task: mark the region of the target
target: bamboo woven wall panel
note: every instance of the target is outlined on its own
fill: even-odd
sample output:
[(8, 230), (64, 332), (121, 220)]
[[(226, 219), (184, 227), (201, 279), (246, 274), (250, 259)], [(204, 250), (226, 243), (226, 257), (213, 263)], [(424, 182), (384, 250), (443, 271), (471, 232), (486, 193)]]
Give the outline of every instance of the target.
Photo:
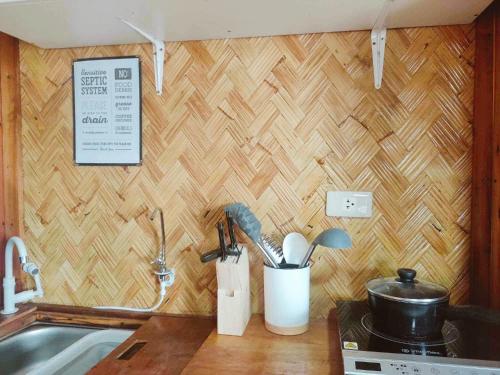
[[(25, 237), (31, 254), (41, 268), (47, 302), (88, 306), (106, 304), (148, 306), (157, 298), (157, 286), (149, 263), (158, 251), (157, 223), (150, 222), (146, 216), (155, 205), (163, 208), (166, 218), (168, 264), (175, 267), (178, 276), (162, 312), (215, 314), (216, 284), (214, 264), (200, 264), (199, 254), (217, 246), (215, 223), (223, 217), (222, 206), (233, 201), (245, 201), (262, 221), (265, 232), (283, 236), (290, 231), (302, 231), (310, 241), (325, 228), (338, 226), (346, 229), (353, 237), (354, 249), (344, 251), (316, 250), (312, 272), (311, 316), (326, 316), (337, 298), (365, 298), (364, 282), (379, 275), (392, 275), (399, 266), (416, 267), (421, 278), (435, 280), (452, 288), (452, 301), (467, 301), (468, 295), (474, 32), (472, 25), (465, 26), (390, 30), (388, 37), (382, 90), (373, 90), (369, 32), (330, 33), (281, 37), (168, 43), (163, 97), (155, 95), (151, 52), (149, 44), (56, 50), (43, 50), (23, 43), (21, 47)], [(71, 62), (76, 58), (139, 54), (143, 65), (143, 167), (74, 167), (72, 160), (72, 105)], [(324, 216), (327, 190), (374, 191), (374, 216), (369, 219), (335, 219)], [(263, 311), (262, 257), (251, 247), (252, 310)]]

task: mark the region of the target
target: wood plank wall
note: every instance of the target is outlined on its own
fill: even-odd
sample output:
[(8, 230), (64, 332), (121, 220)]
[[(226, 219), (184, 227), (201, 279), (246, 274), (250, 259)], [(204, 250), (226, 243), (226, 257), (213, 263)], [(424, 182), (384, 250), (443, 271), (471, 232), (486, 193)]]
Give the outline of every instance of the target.
[[(80, 305), (114, 304), (136, 306), (150, 305), (156, 298), (156, 287), (149, 263), (158, 250), (157, 226), (146, 217), (155, 206), (162, 207), (166, 215), (167, 263), (176, 268), (177, 280), (169, 293), (170, 301), (161, 308), (163, 312), (214, 314), (216, 306), (216, 282), (214, 264), (200, 264), (199, 254), (217, 246), (215, 225), (226, 203), (244, 200), (262, 221), (265, 232), (282, 236), (291, 231), (301, 231), (311, 242), (324, 228), (343, 227), (353, 236), (354, 249), (344, 251), (320, 249), (315, 253), (312, 274), (311, 316), (327, 316), (336, 299), (365, 298), (364, 282), (373, 277), (393, 274), (399, 266), (415, 267), (421, 278), (434, 280), (451, 287), (453, 302), (469, 300), (469, 251), (474, 52), (474, 25), (393, 30), (389, 31), (382, 90), (373, 89), (369, 32), (330, 33), (281, 37), (168, 43), (163, 97), (156, 96), (150, 45), (130, 45), (45, 51), (22, 42), (21, 48), (25, 238), (42, 272), (47, 302)], [(143, 125), (144, 165), (140, 167), (75, 167), (72, 162), (71, 62), (78, 57), (140, 55), (143, 66)], [(366, 190), (374, 192), (374, 213), (371, 219), (336, 219), (325, 217), (325, 198), (327, 190)], [(262, 257), (251, 247), (252, 311), (263, 311)]]
[(472, 250), (472, 302), (500, 309), (500, 78), (500, 1), (496, 0), (477, 20), (476, 29), (476, 67), (475, 90), (474, 132), (472, 218), (471, 246)]
[[(19, 235), (22, 231), (22, 211), (21, 142), (21, 119), (20, 96), (19, 51), (19, 44), (17, 39), (0, 32), (0, 224), (0, 275), (4, 275), (4, 250), (6, 239), (14, 235)], [(14, 269), (16, 277), (16, 289), (22, 289), (23, 275), (20, 274), (18, 262), (14, 262)], [(3, 289), (0, 287), (0, 305), (3, 305)]]
[(495, 105), (494, 120), (493, 143), (493, 172), (492, 205), (492, 250), (493, 252), (491, 269), (492, 273), (491, 306), (500, 310), (500, 1), (496, 0), (495, 5), (495, 83), (494, 91), (495, 93), (494, 100)]

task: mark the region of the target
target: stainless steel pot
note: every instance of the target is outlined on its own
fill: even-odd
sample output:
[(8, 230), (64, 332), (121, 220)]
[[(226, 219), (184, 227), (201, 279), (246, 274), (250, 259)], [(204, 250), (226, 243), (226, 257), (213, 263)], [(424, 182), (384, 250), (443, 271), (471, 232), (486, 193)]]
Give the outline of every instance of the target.
[(397, 270), (399, 277), (385, 278), (380, 278), (369, 281), (367, 285), (369, 305), (372, 311), (374, 328), (384, 333), (400, 338), (416, 340), (428, 340), (440, 337), (449, 304), (449, 290), (438, 284), (416, 280), (416, 270), (403, 268)]

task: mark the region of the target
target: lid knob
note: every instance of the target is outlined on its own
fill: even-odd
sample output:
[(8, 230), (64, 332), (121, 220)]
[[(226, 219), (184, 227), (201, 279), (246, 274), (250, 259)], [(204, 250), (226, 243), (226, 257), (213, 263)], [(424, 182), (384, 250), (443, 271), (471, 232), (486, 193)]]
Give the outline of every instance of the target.
[(400, 281), (404, 283), (413, 283), (416, 276), (416, 271), (412, 269), (406, 268), (401, 268), (397, 270), (399, 277), (398, 281)]

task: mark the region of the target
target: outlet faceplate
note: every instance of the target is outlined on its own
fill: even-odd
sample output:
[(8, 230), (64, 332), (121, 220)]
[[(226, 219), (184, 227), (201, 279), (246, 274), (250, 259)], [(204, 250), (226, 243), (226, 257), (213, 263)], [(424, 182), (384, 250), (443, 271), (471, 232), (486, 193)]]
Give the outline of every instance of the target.
[(355, 217), (360, 218), (372, 216), (372, 192), (332, 191), (327, 192), (326, 215), (328, 216), (343, 217)]

